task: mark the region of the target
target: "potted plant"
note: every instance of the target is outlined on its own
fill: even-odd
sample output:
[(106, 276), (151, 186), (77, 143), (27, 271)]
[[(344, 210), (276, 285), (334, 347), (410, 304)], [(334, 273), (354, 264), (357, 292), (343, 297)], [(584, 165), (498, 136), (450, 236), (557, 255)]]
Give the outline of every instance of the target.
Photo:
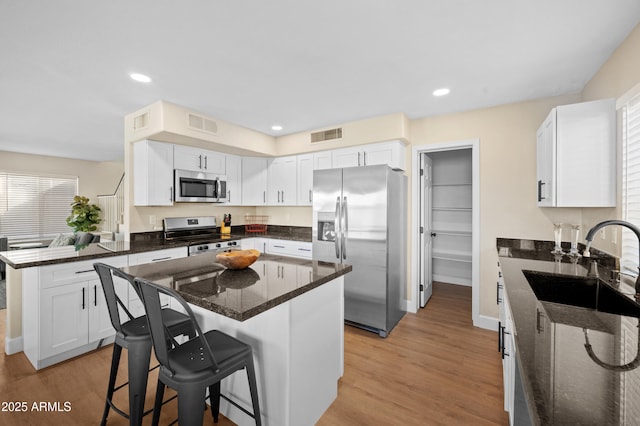
[(89, 203), (89, 198), (82, 196), (74, 196), (74, 201), (71, 205), (72, 209), (71, 215), (66, 220), (67, 224), (74, 230), (74, 234), (80, 231), (87, 232), (91, 232), (97, 229), (96, 225), (101, 222), (100, 215), (101, 208), (94, 204)]

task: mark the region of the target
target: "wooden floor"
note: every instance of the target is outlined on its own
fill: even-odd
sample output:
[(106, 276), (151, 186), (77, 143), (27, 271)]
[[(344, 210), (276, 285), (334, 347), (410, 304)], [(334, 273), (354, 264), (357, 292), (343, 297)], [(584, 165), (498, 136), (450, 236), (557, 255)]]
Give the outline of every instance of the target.
[[(317, 425), (508, 425), (508, 419), (503, 407), (501, 360), (497, 350), (496, 333), (473, 327), (471, 321), (471, 288), (435, 283), (432, 300), (417, 314), (407, 314), (387, 339), (381, 339), (375, 334), (350, 327), (345, 327), (345, 373), (339, 384), (338, 397), (320, 420)], [(103, 407), (112, 349), (107, 347), (35, 373), (23, 353), (9, 356), (0, 351), (0, 425), (98, 425)], [(167, 424), (176, 417), (176, 404), (174, 400), (163, 408), (162, 424)], [(147, 397), (147, 408), (151, 407), (156, 380), (151, 377)], [(0, 341), (4, 342), (6, 310), (0, 312)], [(8, 412), (14, 402), (26, 402), (26, 412)], [(127, 425), (127, 421), (112, 413), (108, 425)], [(126, 389), (117, 401), (126, 407)], [(222, 417), (218, 425), (224, 426), (234, 424)], [(41, 403), (49, 403), (48, 410), (37, 411)], [(213, 425), (208, 411), (203, 424)], [(126, 369), (121, 369), (120, 378), (126, 377)], [(151, 424), (148, 415), (143, 424)]]

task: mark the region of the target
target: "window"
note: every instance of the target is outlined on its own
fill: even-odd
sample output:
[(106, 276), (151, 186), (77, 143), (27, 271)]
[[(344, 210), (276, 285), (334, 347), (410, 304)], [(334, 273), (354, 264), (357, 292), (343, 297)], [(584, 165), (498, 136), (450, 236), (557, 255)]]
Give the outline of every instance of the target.
[(78, 177), (44, 176), (5, 172), (0, 171), (0, 234), (11, 239), (54, 236), (59, 233), (72, 232), (66, 223), (66, 218), (70, 215), (73, 198), (77, 193), (78, 183)]
[[(622, 219), (640, 227), (640, 87), (637, 86), (631, 93), (621, 106), (622, 114), (622, 191)], [(623, 228), (621, 245), (621, 268), (628, 272), (638, 273), (638, 256), (639, 250), (637, 237), (627, 229)]]

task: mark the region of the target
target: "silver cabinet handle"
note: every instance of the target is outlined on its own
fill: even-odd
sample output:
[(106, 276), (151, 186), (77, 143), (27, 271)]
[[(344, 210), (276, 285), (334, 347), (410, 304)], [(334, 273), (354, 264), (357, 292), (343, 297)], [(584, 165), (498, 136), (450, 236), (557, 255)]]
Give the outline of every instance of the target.
[(152, 259), (152, 262), (155, 262), (165, 260), (171, 259), (171, 257), (169, 256), (165, 257)]
[(228, 190), (227, 199), (227, 203), (230, 203), (231, 201), (230, 194), (230, 190)]
[(263, 203), (266, 204), (266, 191), (263, 191)]
[(208, 156), (204, 156), (205, 163), (204, 164), (204, 169), (207, 170), (208, 168)]
[(360, 163), (360, 152), (358, 152), (358, 166), (362, 165)]
[(311, 204), (312, 200), (312, 191), (310, 188), (309, 193), (309, 201)]
[(88, 269), (90, 270), (85, 270), (75, 271), (75, 274), (81, 274), (91, 272), (95, 272), (95, 270), (93, 269)]
[(173, 201), (173, 187), (170, 187), (169, 190), (170, 190), (170, 194), (169, 201)]
[(363, 165), (365, 166), (367, 165), (366, 152), (363, 152)]
[(199, 155), (199, 164), (198, 168), (201, 169), (202, 169), (202, 155)]

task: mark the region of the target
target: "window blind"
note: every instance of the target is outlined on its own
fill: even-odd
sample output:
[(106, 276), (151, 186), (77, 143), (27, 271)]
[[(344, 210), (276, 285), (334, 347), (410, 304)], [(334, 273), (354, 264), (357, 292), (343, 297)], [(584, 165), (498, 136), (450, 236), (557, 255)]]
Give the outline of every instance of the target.
[(70, 215), (73, 198), (77, 193), (78, 183), (78, 177), (73, 177), (34, 175), (0, 171), (0, 234), (11, 239), (48, 237), (73, 231), (66, 223), (66, 218)]
[[(623, 219), (635, 225), (640, 227), (640, 94), (629, 100), (622, 108), (622, 140), (623, 156), (622, 173), (623, 192), (622, 197)], [(638, 238), (626, 228), (622, 228), (621, 267), (627, 272), (638, 273), (639, 252)]]

